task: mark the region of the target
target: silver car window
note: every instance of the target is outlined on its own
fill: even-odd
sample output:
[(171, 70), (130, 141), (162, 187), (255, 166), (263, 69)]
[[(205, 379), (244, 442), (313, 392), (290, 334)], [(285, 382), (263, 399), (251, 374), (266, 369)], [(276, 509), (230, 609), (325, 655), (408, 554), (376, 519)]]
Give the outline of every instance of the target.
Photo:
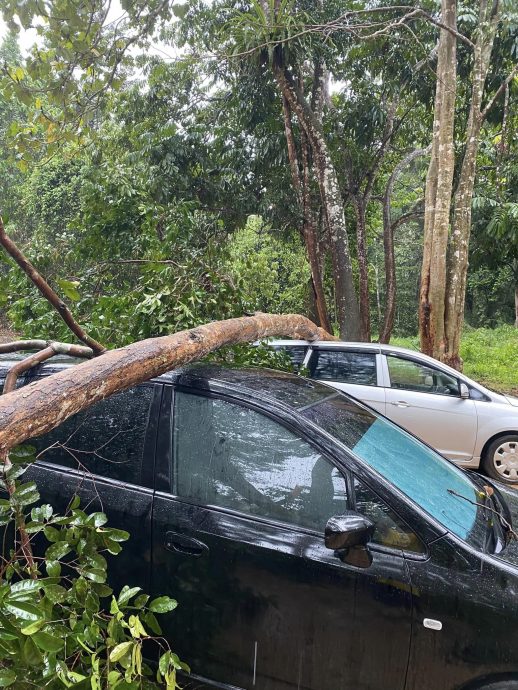
[(412, 360), (391, 355), (387, 355), (387, 360), (390, 377), (391, 388), (399, 389), (418, 392), (454, 396), (459, 396), (459, 384), (458, 379), (440, 370)]

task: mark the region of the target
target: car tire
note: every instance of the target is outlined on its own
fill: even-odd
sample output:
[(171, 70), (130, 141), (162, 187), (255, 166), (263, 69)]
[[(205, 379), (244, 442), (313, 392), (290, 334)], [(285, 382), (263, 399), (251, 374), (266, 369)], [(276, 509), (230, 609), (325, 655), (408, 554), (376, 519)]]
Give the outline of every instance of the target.
[(477, 686), (477, 690), (518, 690), (518, 680), (506, 680), (502, 681), (499, 681), (485, 685), (481, 686)]
[(518, 484), (518, 433), (511, 433), (499, 437), (492, 441), (487, 448), (482, 459), (482, 466), (487, 475), (502, 482), (510, 484)]

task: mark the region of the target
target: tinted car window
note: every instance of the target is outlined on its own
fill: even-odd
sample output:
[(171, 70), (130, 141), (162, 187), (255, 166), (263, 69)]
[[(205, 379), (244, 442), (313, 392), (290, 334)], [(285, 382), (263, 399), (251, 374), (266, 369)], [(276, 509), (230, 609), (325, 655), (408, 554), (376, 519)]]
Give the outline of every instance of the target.
[(367, 486), (354, 476), (354, 486), (356, 506), (356, 510), (371, 519), (376, 525), (372, 543), (392, 548), (419, 553), (423, 552), (423, 547), (417, 535), (401, 521), (397, 515)]
[(153, 392), (153, 385), (136, 387), (110, 397), (96, 404), (89, 409), (70, 418), (61, 425), (49, 433), (30, 441), (37, 448), (40, 460), (86, 471), (86, 472), (135, 484), (140, 484), (145, 438)]
[(270, 418), (253, 410), (221, 400), (180, 392), (176, 392), (174, 407), (174, 437), (175, 471), (172, 483), (176, 494), (206, 505), (213, 505), (323, 531), (328, 518), (347, 509), (345, 480), (329, 461), (305, 441)]
[(459, 387), (458, 380), (454, 377), (434, 368), (409, 360), (393, 356), (387, 356), (388, 365), (390, 376), (391, 388), (402, 389), (412, 391), (444, 395), (459, 396)]
[(307, 352), (307, 346), (275, 346), (274, 349), (285, 353), (290, 357), (292, 363), (295, 370), (299, 370), (302, 365)]
[(376, 357), (374, 353), (370, 353), (328, 350), (316, 350), (313, 355), (311, 363), (311, 374), (315, 379), (354, 384), (374, 386), (377, 384), (376, 367)]

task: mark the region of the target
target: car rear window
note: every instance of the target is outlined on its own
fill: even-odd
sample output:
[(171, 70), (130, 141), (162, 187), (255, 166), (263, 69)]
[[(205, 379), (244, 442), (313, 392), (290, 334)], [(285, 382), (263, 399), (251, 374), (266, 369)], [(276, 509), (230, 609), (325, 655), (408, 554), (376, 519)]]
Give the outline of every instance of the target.
[(153, 385), (141, 385), (110, 397), (97, 403), (90, 408), (71, 417), (51, 432), (31, 440), (30, 443), (37, 448), (39, 460), (100, 476), (138, 485), (141, 483), (141, 474), (144, 451), (144, 444), (153, 393)]

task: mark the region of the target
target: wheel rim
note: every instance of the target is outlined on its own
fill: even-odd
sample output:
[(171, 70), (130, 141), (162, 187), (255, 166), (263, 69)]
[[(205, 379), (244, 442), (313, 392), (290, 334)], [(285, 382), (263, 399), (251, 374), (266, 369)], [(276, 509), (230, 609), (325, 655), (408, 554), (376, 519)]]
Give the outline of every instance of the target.
[(518, 482), (518, 441), (506, 441), (499, 445), (494, 454), (493, 459), (494, 466), (497, 471), (505, 481), (509, 481)]

